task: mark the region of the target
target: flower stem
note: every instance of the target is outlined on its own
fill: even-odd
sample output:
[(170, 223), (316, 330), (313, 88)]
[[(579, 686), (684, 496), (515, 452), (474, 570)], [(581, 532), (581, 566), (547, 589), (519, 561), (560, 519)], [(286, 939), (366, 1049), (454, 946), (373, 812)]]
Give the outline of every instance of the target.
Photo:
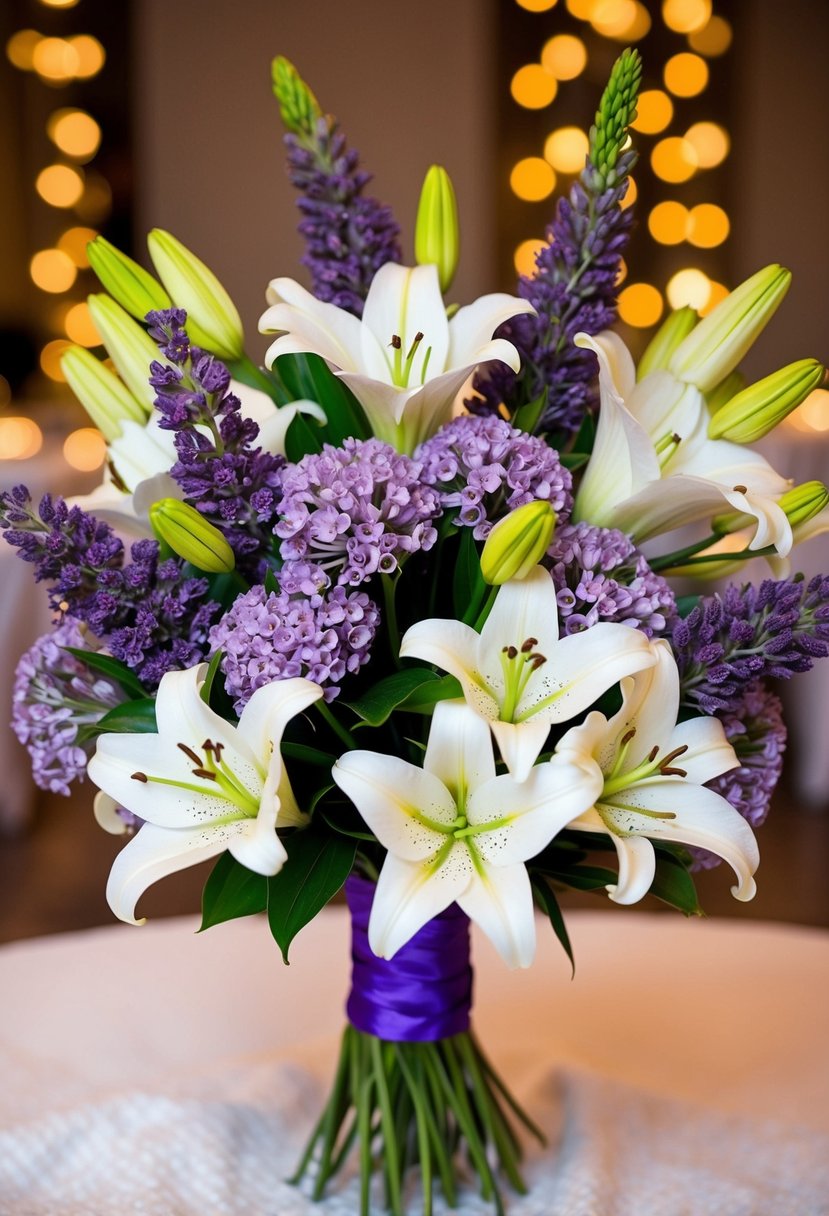
[[(722, 538), (722, 534), (713, 532), (709, 536), (684, 548), (659, 557), (649, 559), (649, 563), (652, 570), (657, 571), (668, 569), (679, 564), (683, 564), (685, 560), (699, 553)], [(718, 554), (718, 560), (732, 555)]]
[(336, 718), (324, 700), (320, 699), (315, 704), (318, 711), (332, 730), (337, 736), (348, 750), (354, 749), (355, 745), (348, 731)]
[(400, 637), (396, 613), (395, 599), (396, 581), (394, 576), (383, 574), (381, 578), (384, 599), (385, 621), (393, 661), (396, 667), (400, 667), (399, 653), (400, 649)]

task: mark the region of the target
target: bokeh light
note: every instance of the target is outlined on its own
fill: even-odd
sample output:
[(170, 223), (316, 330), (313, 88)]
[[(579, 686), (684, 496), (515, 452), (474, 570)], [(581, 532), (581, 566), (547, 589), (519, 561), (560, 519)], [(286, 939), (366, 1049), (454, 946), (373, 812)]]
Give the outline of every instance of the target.
[(571, 126), (560, 128), (547, 137), (544, 147), (544, 157), (557, 171), (567, 174), (579, 173), (584, 167), (589, 147), (588, 135), (578, 127)]
[(589, 19), (594, 29), (603, 36), (610, 38), (627, 38), (634, 27), (637, 19), (637, 6), (634, 0), (596, 0), (591, 8)]
[(669, 125), (673, 117), (674, 109), (672, 100), (665, 92), (659, 89), (652, 89), (641, 92), (637, 104), (637, 115), (632, 124), (633, 129), (644, 134), (656, 134), (661, 132)]
[(664, 305), (661, 293), (655, 286), (647, 283), (633, 283), (623, 289), (618, 298), (618, 308), (621, 319), (629, 325), (640, 328), (650, 327), (658, 322), (662, 315)]
[(690, 34), (702, 29), (710, 20), (712, 11), (712, 5), (711, 0), (664, 0), (662, 7), (662, 13), (663, 19), (668, 28), (677, 33)]
[(88, 268), (89, 262), (87, 251), (87, 246), (98, 234), (95, 229), (83, 226), (78, 226), (67, 229), (57, 241), (57, 247), (69, 256), (78, 269)]
[(77, 273), (77, 268), (68, 255), (60, 249), (45, 249), (34, 254), (30, 262), (30, 274), (35, 285), (45, 292), (58, 294), (70, 289), (74, 283)]
[(624, 282), (628, 274), (628, 269), (627, 264), (624, 258), (619, 258), (619, 265), (615, 281), (615, 285), (618, 286)]
[(667, 89), (676, 96), (685, 98), (696, 96), (704, 90), (708, 83), (709, 71), (706, 61), (697, 55), (687, 52), (681, 52), (668, 60), (664, 68), (663, 77)]
[(636, 182), (632, 177), (628, 177), (627, 182), (627, 189), (620, 203), (620, 207), (624, 210), (634, 204), (638, 196), (638, 188)]
[(585, 21), (590, 20), (593, 9), (595, 5), (595, 0), (566, 0), (566, 6), (570, 14), (577, 19)]
[(58, 9), (67, 9), (75, 7), (79, 2), (79, 0), (39, 0), (46, 7)]
[(66, 461), (71, 467), (79, 471), (90, 472), (99, 469), (106, 459), (107, 448), (102, 435), (97, 429), (90, 427), (84, 427), (75, 430), (68, 435), (63, 444), (63, 454)]
[(71, 47), (77, 57), (77, 66), (74, 74), (81, 79), (88, 79), (98, 74), (105, 64), (106, 56), (102, 44), (94, 37), (90, 35), (78, 35), (68, 40)]
[(60, 363), (62, 356), (72, 343), (64, 339), (56, 339), (47, 343), (40, 352), (40, 365), (44, 373), (51, 379), (57, 382), (66, 382)]
[(23, 70), (32, 70), (34, 65), (34, 50), (43, 37), (39, 32), (28, 28), (17, 31), (9, 38), (6, 45), (6, 53), (9, 60), (16, 68)]
[(47, 131), (50, 138), (63, 153), (76, 159), (84, 161), (91, 159), (97, 151), (101, 140), (101, 128), (92, 116), (79, 109), (68, 108), (56, 111), (51, 115), (47, 123)]
[(576, 78), (585, 68), (587, 61), (586, 47), (580, 38), (567, 34), (561, 34), (549, 39), (542, 50), (541, 63), (544, 69), (560, 81), (566, 81)]
[(65, 39), (53, 37), (40, 39), (34, 47), (32, 57), (32, 65), (35, 71), (46, 83), (60, 85), (67, 83), (77, 75), (80, 65), (78, 50)]
[(545, 12), (555, 7), (557, 0), (516, 0), (516, 3), (522, 8), (530, 12), (536, 13)]
[(648, 217), (648, 228), (654, 240), (663, 245), (676, 245), (685, 240), (688, 227), (688, 210), (682, 203), (672, 200), (666, 200), (653, 207)]
[(35, 184), (37, 192), (44, 201), (57, 208), (69, 208), (74, 206), (82, 196), (84, 189), (84, 178), (77, 169), (67, 165), (55, 164), (46, 167), (39, 173)]
[(689, 44), (694, 51), (710, 57), (715, 57), (721, 55), (727, 51), (731, 44), (733, 36), (731, 25), (725, 18), (715, 14), (705, 27), (689, 35)]
[(666, 292), (672, 308), (677, 309), (687, 305), (699, 311), (706, 307), (711, 293), (711, 283), (707, 275), (702, 271), (696, 268), (685, 268), (675, 273), (668, 282)]
[(95, 325), (90, 311), (86, 302), (80, 302), (71, 306), (67, 312), (64, 321), (65, 332), (71, 341), (85, 347), (93, 347), (101, 344), (102, 339)]
[(705, 305), (699, 310), (702, 316), (706, 316), (710, 312), (723, 300), (729, 295), (729, 290), (727, 286), (719, 282), (713, 280), (709, 282), (709, 296)]
[(655, 174), (665, 182), (678, 183), (689, 180), (695, 173), (698, 163), (696, 151), (689, 141), (680, 137), (669, 137), (658, 141), (651, 153), (651, 164)]
[(730, 230), (730, 223), (727, 213), (716, 204), (703, 203), (693, 207), (688, 216), (687, 238), (690, 243), (700, 248), (713, 248), (723, 243), (728, 237)]
[(829, 431), (829, 390), (819, 388), (812, 391), (801, 405), (787, 417), (787, 423), (797, 430), (808, 433)]
[(556, 186), (556, 175), (549, 163), (541, 157), (529, 157), (521, 160), (514, 166), (510, 178), (510, 185), (514, 194), (525, 201), (539, 201), (548, 197)]
[(41, 450), (43, 443), (43, 435), (41, 429), (32, 418), (11, 416), (9, 417), (0, 417), (0, 458), (7, 460), (23, 460), (31, 458)]
[(728, 155), (730, 148), (730, 139), (726, 130), (718, 124), (712, 122), (704, 121), (693, 124), (686, 133), (685, 137), (695, 150), (700, 168), (707, 169), (718, 166)]
[(511, 82), (511, 93), (514, 100), (525, 109), (540, 109), (549, 105), (555, 98), (558, 86), (555, 78), (539, 64), (529, 64), (520, 68), (514, 75)]
[(514, 264), (517, 274), (530, 277), (535, 275), (537, 269), (535, 260), (538, 252), (546, 246), (547, 242), (540, 238), (531, 238), (520, 243), (514, 251)]

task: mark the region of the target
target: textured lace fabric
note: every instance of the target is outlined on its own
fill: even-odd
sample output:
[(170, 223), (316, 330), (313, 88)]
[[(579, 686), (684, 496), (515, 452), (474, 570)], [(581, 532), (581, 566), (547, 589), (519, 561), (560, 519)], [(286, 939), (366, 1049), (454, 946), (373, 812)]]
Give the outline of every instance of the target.
[[(359, 1209), (354, 1174), (346, 1174), (320, 1205), (286, 1182), (322, 1099), (323, 1085), (318, 1073), (301, 1062), (260, 1059), (224, 1067), (194, 1081), (100, 1096), (94, 1101), (77, 1101), (69, 1088), (48, 1114), (26, 1116), (23, 1092), (14, 1125), (0, 1130), (0, 1213), (5, 1216), (351, 1216)], [(657, 1096), (592, 1074), (567, 1071), (539, 1078), (524, 1098), (549, 1135), (548, 1149), (530, 1148), (526, 1171), (530, 1194), (509, 1199), (509, 1216), (826, 1216), (829, 1191), (829, 1137), (818, 1132), (735, 1117)], [(484, 1216), (492, 1210), (469, 1188), (462, 1196), (457, 1216)], [(416, 1175), (409, 1183), (409, 1216), (423, 1212)], [(434, 1210), (442, 1216), (449, 1211), (440, 1199)], [(3, 1082), (23, 1083), (24, 1074)], [(383, 1211), (379, 1189), (375, 1211)]]

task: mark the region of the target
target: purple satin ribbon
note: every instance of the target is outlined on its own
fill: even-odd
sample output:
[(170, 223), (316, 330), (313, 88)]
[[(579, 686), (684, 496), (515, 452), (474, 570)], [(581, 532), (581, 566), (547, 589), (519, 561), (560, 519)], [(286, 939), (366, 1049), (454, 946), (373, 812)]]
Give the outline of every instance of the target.
[(352, 987), (346, 1007), (349, 1020), (356, 1029), (388, 1041), (405, 1042), (435, 1041), (469, 1030), (472, 995), (472, 972), (470, 961), (469, 918), (454, 904), (428, 923), (389, 960), (378, 958), (368, 944), (368, 923), (376, 884), (353, 873), (346, 882), (345, 889), (352, 925)]

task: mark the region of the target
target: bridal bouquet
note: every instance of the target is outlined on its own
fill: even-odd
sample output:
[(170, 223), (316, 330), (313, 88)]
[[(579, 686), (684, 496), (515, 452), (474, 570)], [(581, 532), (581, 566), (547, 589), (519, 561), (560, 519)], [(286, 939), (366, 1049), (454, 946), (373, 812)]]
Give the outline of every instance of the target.
[[(366, 193), (367, 177), (337, 126), (287, 60), (273, 66), (312, 290), (285, 276), (271, 281), (259, 329), (273, 337), (261, 363), (247, 355), (238, 311), (212, 272), (169, 232), (153, 231), (148, 246), (157, 277), (98, 237), (88, 255), (107, 293), (89, 298), (108, 360), (76, 347), (64, 355), (65, 376), (109, 443), (106, 480), (87, 500), (32, 499), (22, 485), (0, 496), (4, 535), (47, 585), (56, 625), (19, 663), (13, 720), (42, 788), (63, 792), (86, 772), (99, 789), (94, 812), (104, 828), (129, 836), (111, 871), (106, 895), (115, 915), (134, 925), (141, 894), (160, 877), (213, 858), (203, 897), (203, 927), (262, 911), (286, 962), (294, 937), (344, 885), (353, 923), (353, 983), (333, 1089), (296, 1174), (311, 1176), (316, 1199), (355, 1150), (365, 1213), (374, 1169), (383, 1175), (387, 1206), (401, 1213), (405, 1169), (419, 1163), (425, 1213), (437, 1179), (450, 1205), (469, 1171), (499, 1212), (502, 1177), (521, 1190), (517, 1121), (534, 1130), (470, 1032), (469, 921), (476, 922), (511, 968), (533, 962), (537, 904), (570, 954), (557, 892), (574, 887), (632, 905), (649, 892), (687, 914), (699, 912), (692, 872), (724, 859), (735, 873), (734, 896), (750, 900), (759, 856), (755, 836), (780, 772), (786, 732), (769, 678), (789, 678), (829, 652), (829, 577), (806, 582), (787, 574), (791, 546), (827, 524), (829, 493), (819, 482), (793, 486), (748, 445), (766, 434), (822, 380), (823, 367), (807, 358), (746, 386), (736, 368), (784, 298), (791, 276), (775, 264), (757, 272), (701, 320), (689, 307), (671, 314), (636, 365), (612, 326), (617, 278), (633, 215), (621, 206), (636, 156), (629, 139), (642, 67), (636, 51), (622, 53), (596, 113), (585, 170), (558, 205), (534, 274), (519, 281), (517, 296), (495, 293), (460, 307), (446, 299), (460, 251), (455, 195), (445, 170), (430, 168), (420, 198), (412, 266), (405, 265), (392, 212)], [(677, 599), (670, 577), (733, 574), (755, 555), (768, 560), (771, 578)]]

